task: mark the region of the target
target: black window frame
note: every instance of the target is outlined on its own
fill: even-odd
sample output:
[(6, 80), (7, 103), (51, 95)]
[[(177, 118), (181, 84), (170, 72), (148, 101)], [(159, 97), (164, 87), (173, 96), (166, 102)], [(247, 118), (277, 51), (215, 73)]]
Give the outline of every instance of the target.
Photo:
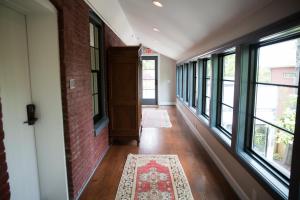
[(198, 83), (198, 79), (199, 73), (197, 63), (197, 61), (193, 61), (192, 64), (192, 72), (193, 76), (191, 77), (193, 77), (192, 86), (193, 90), (192, 91), (192, 107), (196, 109), (197, 109), (198, 103), (198, 92), (199, 91), (195, 90), (199, 88)]
[[(281, 87), (281, 86), (286, 87), (291, 87), (290, 85), (285, 85), (273, 83), (263, 83), (256, 80), (257, 76), (258, 62), (257, 63), (258, 55), (258, 48), (287, 41), (298, 38), (300, 38), (300, 33), (296, 34), (296, 35), (279, 38), (274, 38), (263, 42), (259, 42), (250, 46), (250, 61), (248, 91), (249, 91), (247, 99), (248, 99), (247, 104), (248, 105), (247, 110), (247, 115), (249, 120), (245, 123), (246, 128), (244, 148), (246, 153), (259, 163), (267, 170), (271, 172), (279, 181), (287, 187), (289, 187), (290, 183), (290, 178), (287, 177), (281, 172), (255, 152), (251, 147), (253, 138), (253, 131), (255, 118), (278, 129), (282, 130), (282, 128), (272, 123), (266, 121), (258, 117), (254, 116), (255, 108), (256, 94), (257, 84), (269, 85)], [(291, 86), (293, 88), (297, 88), (299, 94), (300, 84), (300, 80), (297, 86)], [(299, 112), (299, 105), (297, 105), (296, 113)], [(300, 122), (295, 121), (295, 126)], [(299, 102), (299, 97), (298, 95), (297, 102)], [(284, 130), (286, 133), (290, 131)], [(295, 135), (295, 133), (289, 133)], [(294, 130), (296, 131), (296, 126)]]
[(184, 99), (184, 65), (181, 65), (181, 97), (180, 95), (181, 99)]
[[(233, 82), (235, 86), (235, 80), (231, 80), (225, 79), (223, 78), (224, 66), (224, 57), (226, 56), (233, 55), (233, 53), (236, 57), (236, 55), (235, 51), (231, 51), (221, 54), (220, 53), (218, 57), (219, 67), (218, 77), (217, 100), (217, 116), (216, 127), (230, 139), (232, 138), (232, 131), (230, 132), (222, 126), (221, 122), (222, 118), (222, 107), (223, 105), (233, 110), (231, 111), (234, 112), (234, 105), (232, 106), (225, 104), (222, 99), (223, 95), (223, 87), (224, 81), (227, 82)], [(236, 62), (235, 65), (234, 67), (236, 67)], [(235, 95), (234, 93), (233, 100)], [(232, 121), (233, 123), (233, 118)]]
[(212, 68), (212, 58), (207, 58), (203, 59), (203, 72), (202, 77), (203, 75), (202, 80), (203, 80), (202, 85), (202, 112), (201, 114), (207, 119), (211, 118), (210, 117), (210, 113), (209, 116), (206, 112), (207, 97), (209, 100), (212, 98), (207, 96), (206, 85), (207, 87), (207, 83), (208, 79), (210, 82), (212, 78), (212, 69), (211, 69), (211, 73), (210, 78), (207, 78), (207, 62), (210, 61), (211, 61), (211, 66)]
[(187, 64), (185, 64), (185, 69), (186, 75), (185, 73), (186, 78), (185, 82), (186, 81), (185, 96), (185, 102), (188, 103), (189, 101), (189, 65)]
[[(197, 59), (199, 64), (199, 114), (197, 112), (198, 121), (208, 127), (208, 132), (213, 135), (230, 155), (234, 157), (237, 162), (275, 199), (298, 199), (300, 194), (300, 159), (297, 158), (300, 151), (300, 135), (295, 133), (292, 157), (290, 184), (288, 187), (285, 185), (275, 176), (273, 171), (262, 164), (252, 155), (247, 152), (246, 147), (246, 142), (248, 139), (246, 132), (247, 128), (249, 104), (248, 103), (249, 84), (251, 83), (250, 76), (250, 71), (252, 67), (250, 64), (250, 51), (253, 45), (271, 38), (282, 36), (282, 34), (290, 34), (296, 27), (298, 31), (300, 27), (300, 12), (298, 12), (259, 29), (259, 30), (252, 32), (209, 50), (190, 59), (186, 59), (178, 64), (182, 64)], [(232, 138), (229, 145), (223, 140), (228, 138), (216, 128), (216, 123), (215, 119), (217, 114), (217, 105), (210, 105), (213, 114), (207, 121), (203, 113), (203, 105), (202, 101), (203, 97), (203, 60), (214, 55), (222, 54), (234, 45), (236, 53), (236, 61), (234, 97), (234, 105)], [(297, 103), (295, 132), (300, 133), (300, 91), (298, 88), (298, 98)], [(217, 99), (217, 88), (218, 72), (213, 78), (214, 89), (212, 86), (212, 101)], [(214, 72), (218, 71), (218, 59), (214, 59), (214, 63), (212, 63), (212, 68)], [(186, 106), (193, 114), (193, 109), (185, 104), (184, 99), (179, 99), (179, 103)], [(300, 79), (299, 86), (300, 88)]]
[[(104, 43), (105, 45), (104, 36), (104, 24), (103, 22), (94, 12), (90, 11), (89, 24), (91, 24), (98, 29), (98, 40), (99, 64), (99, 68), (100, 69), (96, 70), (91, 69), (91, 74), (92, 76), (95, 72), (97, 75), (97, 85), (98, 93), (97, 91), (98, 99), (98, 106), (99, 112), (97, 115), (93, 115), (94, 128), (94, 132), (95, 136), (99, 135), (105, 127), (107, 127), (109, 121), (107, 111), (107, 99), (106, 95), (107, 87), (106, 79), (107, 81), (106, 67), (105, 56), (105, 52)], [(95, 47), (90, 46), (90, 49), (93, 48), (95, 53)], [(92, 51), (90, 51), (90, 55), (92, 58)], [(93, 97), (94, 95), (93, 90), (91, 90), (92, 94)], [(94, 83), (93, 78), (91, 81), (93, 85)], [(93, 98), (92, 101), (94, 101)], [(92, 62), (91, 65), (92, 67)]]

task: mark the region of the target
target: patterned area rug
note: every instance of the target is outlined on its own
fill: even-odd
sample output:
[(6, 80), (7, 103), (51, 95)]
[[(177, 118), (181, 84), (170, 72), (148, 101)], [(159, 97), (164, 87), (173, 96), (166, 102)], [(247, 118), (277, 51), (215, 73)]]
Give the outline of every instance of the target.
[(172, 127), (172, 125), (170, 121), (168, 113), (166, 110), (148, 109), (144, 109), (143, 111), (142, 122), (143, 128), (168, 128)]
[(115, 200), (193, 200), (193, 198), (188, 181), (186, 177), (177, 155), (137, 155), (129, 154), (125, 165)]

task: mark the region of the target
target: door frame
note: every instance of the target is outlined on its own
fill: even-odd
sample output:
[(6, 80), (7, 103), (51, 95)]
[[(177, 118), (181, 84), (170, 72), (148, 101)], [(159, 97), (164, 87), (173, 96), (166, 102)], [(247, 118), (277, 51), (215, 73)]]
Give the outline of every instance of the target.
[[(142, 105), (158, 105), (158, 56), (142, 56), (142, 61), (145, 60), (155, 60), (155, 99), (146, 99), (142, 98)], [(143, 65), (142, 67), (142, 85), (143, 83)], [(143, 91), (143, 90), (142, 88), (142, 93)], [(143, 84), (142, 87), (143, 88)]]
[[(36, 116), (38, 120), (34, 126), (34, 135), (36, 152), (39, 183), (39, 194), (41, 199), (64, 199), (68, 200), (69, 196), (66, 159), (63, 122), (63, 116), (61, 84), (61, 70), (59, 49), (59, 35), (58, 12), (56, 8), (51, 2), (51, 0), (44, 0), (40, 2), (33, 0), (26, 1), (13, 0), (2, 3), (1, 5), (25, 16), (28, 60), (28, 71), (31, 88), (31, 103), (36, 104)], [(5, 151), (6, 155), (10, 152), (5, 143), (7, 136), (4, 140)], [(3, 115), (2, 110), (6, 105), (1, 101), (0, 115)], [(11, 186), (12, 175), (9, 175), (8, 185)], [(10, 186), (10, 197), (14, 196)], [(51, 163), (56, 167), (49, 168), (49, 163)], [(6, 137), (5, 130), (0, 130), (0, 137), (2, 131)], [(5, 122), (0, 119), (0, 124)], [(26, 108), (24, 104), (24, 112), (26, 112)], [(48, 58), (48, 62), (43, 62)], [(7, 170), (9, 173), (9, 165)]]

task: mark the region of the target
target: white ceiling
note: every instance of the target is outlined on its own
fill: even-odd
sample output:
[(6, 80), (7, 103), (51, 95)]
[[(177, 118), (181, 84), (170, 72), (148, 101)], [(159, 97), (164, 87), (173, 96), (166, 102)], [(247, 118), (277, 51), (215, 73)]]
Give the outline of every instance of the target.
[[(141, 44), (178, 61), (180, 61), (218, 46), (233, 39), (264, 26), (300, 10), (299, 0), (158, 0), (163, 4), (162, 8), (157, 7), (152, 4), (152, 0), (85, 0), (120, 38), (128, 45), (134, 45)], [(159, 29), (160, 32), (153, 31), (154, 27)]]
[[(243, 18), (248, 16), (257, 10), (261, 8), (272, 0), (159, 0), (163, 4), (162, 8), (157, 7), (152, 4), (152, 0), (119, 0), (121, 6), (133, 30), (138, 41), (144, 45), (174, 59), (178, 59), (180, 55), (213, 33), (222, 30), (222, 28), (230, 23), (235, 23)], [(153, 27), (159, 28), (160, 32), (153, 31)]]

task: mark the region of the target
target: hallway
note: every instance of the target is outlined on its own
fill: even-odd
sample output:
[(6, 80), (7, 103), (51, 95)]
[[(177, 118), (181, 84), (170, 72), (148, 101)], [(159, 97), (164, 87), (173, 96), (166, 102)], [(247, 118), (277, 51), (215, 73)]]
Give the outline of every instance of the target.
[[(101, 163), (96, 170), (94, 175), (84, 191), (80, 199), (83, 200), (110, 200), (114, 199), (126, 159), (129, 153), (138, 154), (177, 154), (180, 160), (190, 184), (191, 189), (195, 200), (201, 200), (228, 199), (233, 200), (238, 198), (225, 179), (211, 160), (203, 148), (199, 144), (197, 140), (194, 136), (175, 107), (171, 106), (161, 106), (160, 109), (167, 109), (172, 124), (172, 128), (144, 128), (142, 132), (141, 140), (139, 148), (136, 145), (136, 141), (133, 141), (126, 144), (116, 142), (111, 147)], [(154, 109), (152, 108), (143, 108), (146, 109)]]

